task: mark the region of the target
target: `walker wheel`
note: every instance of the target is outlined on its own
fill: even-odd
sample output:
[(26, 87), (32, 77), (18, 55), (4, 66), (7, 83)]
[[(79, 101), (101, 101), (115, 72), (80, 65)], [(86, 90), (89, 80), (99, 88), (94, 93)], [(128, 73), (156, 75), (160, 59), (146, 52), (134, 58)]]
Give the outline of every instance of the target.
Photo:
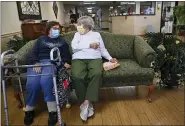
[(66, 108), (69, 108), (67, 109), (71, 108), (71, 104), (69, 103), (67, 103), (66, 106)]

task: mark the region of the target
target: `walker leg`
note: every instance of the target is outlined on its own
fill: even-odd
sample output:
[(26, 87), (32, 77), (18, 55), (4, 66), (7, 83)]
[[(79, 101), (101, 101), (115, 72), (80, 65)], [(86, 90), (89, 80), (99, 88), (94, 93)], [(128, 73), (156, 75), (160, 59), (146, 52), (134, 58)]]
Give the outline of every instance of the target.
[[(5, 84), (5, 79), (4, 75), (6, 74), (6, 70), (5, 69), (1, 69), (1, 74), (2, 84), (3, 98), (4, 102), (4, 106), (5, 116), (6, 126), (9, 126), (9, 122), (8, 111), (7, 98)], [(5, 62), (4, 56), (11, 53), (15, 53), (15, 51), (13, 50), (8, 50), (4, 52), (1, 54), (1, 66), (4, 66), (4, 62)]]
[(24, 105), (22, 101), (20, 96), (20, 92), (14, 92), (14, 96), (15, 98), (18, 102), (18, 106), (17, 106), (19, 109), (24, 107)]
[(5, 114), (6, 126), (9, 126), (9, 121), (8, 112), (7, 99), (6, 90), (5, 85), (5, 81), (3, 78), (2, 83), (3, 96), (4, 102), (4, 108)]
[(69, 108), (67, 109), (71, 108), (71, 105), (68, 99), (67, 100), (66, 104), (66, 108)]
[(61, 114), (60, 111), (61, 113), (60, 108), (58, 97), (57, 87), (56, 82), (56, 77), (57, 76), (53, 75), (53, 81), (55, 93), (55, 95), (57, 107), (58, 121), (60, 126), (65, 126), (65, 123), (62, 122), (61, 118)]
[[(60, 107), (61, 107), (59, 103), (58, 97), (57, 86), (56, 76), (54, 70), (54, 65), (52, 65), (53, 73), (53, 81), (55, 93), (55, 95), (57, 107), (58, 118), (59, 126), (65, 126), (67, 125), (63, 122), (62, 122), (61, 118)], [(56, 47), (54, 48), (50, 51), (50, 57), (51, 61), (55, 61), (59, 60), (60, 64), (62, 60), (61, 58), (59, 49)], [(54, 59), (54, 51), (57, 51), (57, 58)]]
[[(24, 105), (23, 110), (24, 111), (26, 105), (25, 102), (24, 93), (23, 92), (22, 85), (21, 81), (20, 76), (19, 68), (16, 68), (16, 72), (17, 71), (19, 77), (18, 78), (19, 85), (20, 89), (21, 97), (22, 97), (22, 101), (23, 105)], [(15, 65), (18, 66), (18, 60), (16, 59), (15, 61)]]

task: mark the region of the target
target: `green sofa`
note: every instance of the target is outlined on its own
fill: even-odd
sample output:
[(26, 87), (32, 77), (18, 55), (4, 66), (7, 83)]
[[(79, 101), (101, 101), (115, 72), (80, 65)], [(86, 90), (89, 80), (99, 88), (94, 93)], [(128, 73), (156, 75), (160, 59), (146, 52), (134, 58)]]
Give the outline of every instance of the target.
[[(151, 62), (154, 61), (156, 55), (154, 50), (144, 41), (142, 37), (129, 35), (119, 35), (106, 32), (100, 32), (106, 48), (111, 55), (111, 56), (116, 58), (119, 60), (120, 66), (119, 68), (109, 71), (104, 71), (103, 76), (103, 82), (102, 87), (113, 87), (128, 86), (132, 86), (145, 85), (150, 87), (152, 83), (154, 75), (154, 71), (150, 66)], [(28, 51), (29, 52), (30, 52), (36, 40), (33, 40), (29, 42), (17, 52), (19, 60), (19, 64), (27, 64)], [(62, 35), (69, 45), (71, 45), (71, 42), (75, 33), (76, 32), (71, 32), (63, 35)], [(25, 83), (25, 79), (22, 79), (23, 83)], [(23, 73), (26, 71), (22, 71)]]

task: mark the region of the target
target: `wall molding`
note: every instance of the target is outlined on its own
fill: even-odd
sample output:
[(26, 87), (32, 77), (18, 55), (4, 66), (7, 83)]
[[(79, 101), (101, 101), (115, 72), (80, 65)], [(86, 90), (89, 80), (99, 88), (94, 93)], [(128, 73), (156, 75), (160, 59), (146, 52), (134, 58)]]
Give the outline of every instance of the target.
[(11, 36), (23, 34), (22, 33), (21, 31), (17, 31), (19, 32), (14, 32), (1, 35), (1, 38), (11, 37)]

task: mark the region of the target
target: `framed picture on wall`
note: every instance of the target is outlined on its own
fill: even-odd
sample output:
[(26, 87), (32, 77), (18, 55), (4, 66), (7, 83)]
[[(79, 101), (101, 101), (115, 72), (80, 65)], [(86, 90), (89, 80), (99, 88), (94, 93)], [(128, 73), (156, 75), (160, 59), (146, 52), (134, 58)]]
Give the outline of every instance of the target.
[(42, 19), (40, 6), (40, 2), (38, 1), (17, 1), (17, 7), (19, 16), (19, 20), (23, 21), (27, 19), (41, 20)]
[(58, 8), (57, 3), (55, 0), (53, 3), (53, 9), (56, 19), (57, 19), (58, 12)]

